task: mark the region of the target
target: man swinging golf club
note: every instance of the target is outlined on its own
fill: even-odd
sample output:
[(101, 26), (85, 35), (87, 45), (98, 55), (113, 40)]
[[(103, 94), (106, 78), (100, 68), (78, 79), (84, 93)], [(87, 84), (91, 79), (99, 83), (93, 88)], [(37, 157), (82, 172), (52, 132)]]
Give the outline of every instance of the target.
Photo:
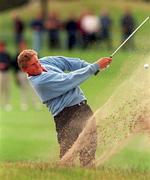
[[(53, 115), (56, 127), (58, 141), (60, 146), (60, 158), (62, 158), (68, 150), (69, 150), (80, 134), (85, 126), (87, 121), (93, 114), (93, 113), (90, 107), (87, 103), (86, 99), (82, 91), (79, 86), (82, 83), (94, 74), (108, 67), (112, 60), (112, 58), (119, 50), (149, 19), (149, 15), (133, 32), (111, 55), (110, 57), (104, 58), (99, 59), (96, 63), (91, 64), (77, 58), (71, 58), (59, 56), (51, 56), (45, 57), (38, 59), (37, 53), (33, 50), (25, 50), (20, 53), (18, 57), (18, 64), (22, 71), (28, 74), (28, 79), (43, 103), (46, 105)], [(80, 165), (86, 167), (90, 167), (94, 166), (95, 155), (97, 143), (96, 127), (96, 123), (92, 126), (91, 137), (86, 145), (81, 150), (79, 155), (80, 159)], [(67, 70), (70, 73), (66, 73)]]
[[(37, 53), (33, 50), (28, 49), (21, 52), (18, 57), (18, 64), (22, 71), (28, 74), (28, 79), (39, 97), (43, 103), (47, 106), (49, 110), (53, 115), (56, 127), (58, 142), (60, 146), (60, 158), (62, 158), (76, 140), (84, 128), (88, 119), (93, 115), (93, 113), (90, 107), (87, 103), (87, 100), (79, 86), (82, 83), (90, 77), (100, 71), (106, 68), (111, 62), (113, 58), (103, 58), (99, 59), (96, 63), (91, 64), (77, 58), (72, 58), (60, 56), (50, 56), (39, 59)], [(81, 166), (86, 167), (90, 167), (94, 166), (95, 155), (97, 143), (96, 121), (91, 132), (91, 137), (86, 147), (83, 147), (79, 154), (80, 162)]]

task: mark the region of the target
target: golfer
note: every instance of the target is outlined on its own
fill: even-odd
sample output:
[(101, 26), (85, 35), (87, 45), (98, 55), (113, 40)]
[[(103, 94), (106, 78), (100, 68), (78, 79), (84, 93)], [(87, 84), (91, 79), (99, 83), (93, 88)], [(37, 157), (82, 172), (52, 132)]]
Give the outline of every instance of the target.
[[(18, 64), (20, 68), (23, 72), (27, 73), (28, 79), (32, 86), (35, 91), (40, 98), (43, 104), (45, 104), (53, 115), (56, 127), (58, 142), (60, 146), (60, 158), (62, 158), (76, 140), (84, 128), (88, 119), (93, 115), (93, 113), (87, 102), (86, 98), (83, 93), (79, 86), (82, 83), (90, 77), (100, 71), (104, 69), (111, 63), (112, 59), (110, 58), (101, 58), (96, 62), (92, 64), (86, 62), (77, 58), (72, 58), (60, 56), (49, 56), (38, 59), (37, 51), (32, 50), (28, 49), (21, 52), (18, 57)], [(79, 154), (80, 163), (82, 167), (90, 167), (94, 166), (95, 155), (97, 143), (96, 122), (94, 123), (91, 133), (91, 137), (86, 144), (86, 146), (82, 148)]]

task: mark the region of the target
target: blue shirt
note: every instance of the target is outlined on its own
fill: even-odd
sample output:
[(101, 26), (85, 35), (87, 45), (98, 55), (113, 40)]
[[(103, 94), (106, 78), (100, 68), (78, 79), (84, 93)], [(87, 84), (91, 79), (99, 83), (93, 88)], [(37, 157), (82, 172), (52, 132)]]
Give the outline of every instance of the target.
[(71, 58), (60, 56), (49, 56), (47, 57), (41, 58), (40, 61), (41, 65), (45, 67), (47, 71), (48, 72), (42, 72), (42, 74), (36, 76), (32, 76), (28, 77), (29, 80), (32, 86), (41, 100), (46, 105), (53, 116), (55, 116), (65, 108), (77, 104), (86, 99), (82, 91), (79, 86), (79, 85), (99, 70), (99, 67), (97, 63), (91, 64), (77, 58)]

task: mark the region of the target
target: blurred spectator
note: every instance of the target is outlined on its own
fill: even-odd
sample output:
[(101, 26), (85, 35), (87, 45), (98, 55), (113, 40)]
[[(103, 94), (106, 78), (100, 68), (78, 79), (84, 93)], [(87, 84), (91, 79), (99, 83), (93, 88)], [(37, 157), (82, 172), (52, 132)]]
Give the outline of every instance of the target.
[(78, 28), (76, 19), (73, 15), (69, 17), (65, 24), (65, 28), (67, 33), (67, 46), (68, 50), (69, 50), (73, 49), (76, 45), (77, 41), (77, 34)]
[(87, 48), (88, 46), (94, 44), (92, 43), (96, 42), (97, 36), (97, 34), (99, 30), (100, 25), (99, 24), (99, 20), (97, 16), (89, 12), (88, 12), (83, 15), (81, 20), (80, 21), (80, 27), (82, 30), (83, 46), (83, 48)]
[(1, 41), (0, 42), (0, 108), (2, 108), (6, 110), (6, 111), (10, 111), (12, 108), (11, 104), (10, 103), (10, 90), (9, 85), (10, 81), (9, 76), (9, 72), (11, 60), (10, 54), (6, 51), (6, 46), (5, 42)]
[(22, 72), (18, 66), (17, 59), (17, 58), (20, 53), (21, 52), (27, 48), (26, 42), (24, 41), (20, 41), (19, 45), (18, 46), (18, 51), (15, 56), (12, 60), (12, 63), (11, 63), (15, 79), (15, 81), (20, 90), (20, 104), (21, 110), (25, 111), (28, 110), (30, 104), (34, 104), (33, 105), (36, 109), (40, 109), (40, 105), (38, 101), (37, 102), (37, 98), (34, 94), (33, 91), (30, 86), (28, 80), (27, 82), (26, 74)]
[(39, 53), (41, 49), (42, 45), (42, 39), (44, 27), (44, 22), (41, 14), (38, 14), (36, 18), (32, 20), (31, 25), (31, 27), (33, 31), (33, 49)]
[(15, 15), (14, 18), (14, 26), (15, 40), (17, 47), (21, 40), (22, 41), (24, 39), (24, 35), (23, 34), (25, 29), (25, 25), (22, 19), (20, 19), (22, 18), (17, 15)]
[(107, 46), (108, 49), (112, 49), (112, 42), (111, 31), (112, 21), (107, 10), (103, 10), (100, 17), (100, 40), (101, 42), (105, 42)]
[(81, 22), (83, 18), (86, 14), (88, 12), (85, 11), (83, 12), (82, 12), (78, 20), (77, 20), (78, 34), (77, 36), (78, 44), (79, 47), (83, 47), (84, 45), (83, 46), (83, 41), (84, 37), (83, 39), (84, 35), (84, 31), (81, 26)]
[[(122, 41), (123, 41), (129, 37), (134, 30), (135, 28), (135, 21), (133, 16), (130, 10), (127, 8), (124, 13), (121, 19), (122, 35)], [(132, 38), (128, 40), (128, 42), (122, 47), (125, 49), (133, 49), (135, 48), (133, 36)]]
[(57, 13), (55, 12), (51, 12), (53, 13), (50, 13), (48, 18), (45, 23), (45, 27), (48, 32), (48, 44), (49, 48), (53, 48), (52, 49), (56, 48), (60, 48), (60, 34), (61, 22)]

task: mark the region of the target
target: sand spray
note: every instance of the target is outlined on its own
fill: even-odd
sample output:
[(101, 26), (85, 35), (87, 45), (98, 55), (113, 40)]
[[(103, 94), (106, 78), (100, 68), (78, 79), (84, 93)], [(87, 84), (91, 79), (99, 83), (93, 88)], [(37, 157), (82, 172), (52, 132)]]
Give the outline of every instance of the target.
[[(98, 143), (97, 148), (96, 159), (95, 163), (97, 166), (101, 165), (113, 155), (119, 152), (128, 142), (131, 139), (135, 136), (140, 133), (146, 133), (150, 136), (150, 69), (143, 69), (143, 62), (141, 62), (136, 70), (131, 77), (123, 82), (117, 89), (104, 105), (97, 110), (94, 114), (94, 117), (96, 117), (97, 125)], [(88, 121), (84, 129), (76, 141), (73, 145), (63, 157), (60, 161), (60, 165), (68, 165), (73, 163), (81, 149), (85, 146), (89, 139), (91, 134), (93, 121), (94, 119), (92, 116)], [(148, 63), (150, 63), (150, 57), (146, 57), (145, 60)]]

